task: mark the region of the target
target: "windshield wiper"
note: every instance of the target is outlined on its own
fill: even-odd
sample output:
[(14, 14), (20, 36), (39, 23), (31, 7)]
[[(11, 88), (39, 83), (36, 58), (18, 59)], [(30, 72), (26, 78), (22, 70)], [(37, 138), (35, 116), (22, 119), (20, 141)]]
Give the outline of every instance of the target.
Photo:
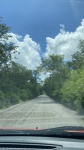
[(16, 135), (20, 136), (18, 135), (25, 136), (46, 136), (50, 137), (48, 136), (57, 137), (63, 137), (67, 138), (65, 137), (74, 138), (80, 138), (84, 139), (84, 127), (80, 126), (76, 127), (78, 126), (62, 126), (64, 127), (60, 127), (45, 129), (40, 130), (38, 129), (33, 130), (27, 129), (29, 130), (25, 129), (24, 130), (22, 129), (0, 129), (0, 135), (8, 135), (6, 136), (10, 135), (15, 136), (13, 135), (17, 136)]

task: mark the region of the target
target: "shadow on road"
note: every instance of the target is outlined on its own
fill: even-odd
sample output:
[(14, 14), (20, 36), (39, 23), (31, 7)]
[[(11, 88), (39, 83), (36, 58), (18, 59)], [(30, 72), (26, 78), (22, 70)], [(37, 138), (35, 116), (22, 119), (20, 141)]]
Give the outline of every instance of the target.
[(47, 101), (43, 102), (37, 102), (40, 104), (55, 104), (55, 102), (53, 101), (45, 102)]

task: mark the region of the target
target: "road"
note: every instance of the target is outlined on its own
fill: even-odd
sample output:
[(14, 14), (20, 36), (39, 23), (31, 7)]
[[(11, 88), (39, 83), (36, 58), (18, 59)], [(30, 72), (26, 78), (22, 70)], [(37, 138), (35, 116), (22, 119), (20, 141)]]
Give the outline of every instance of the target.
[(9, 108), (2, 110), (0, 110), (0, 128), (35, 128), (37, 127), (41, 129), (45, 128), (49, 128), (63, 126), (84, 126), (84, 116), (81, 116), (76, 113), (78, 112), (69, 109), (60, 104), (57, 103), (53, 100), (47, 96), (46, 95), (42, 95), (36, 98), (37, 99), (30, 100), (26, 102), (12, 106)]

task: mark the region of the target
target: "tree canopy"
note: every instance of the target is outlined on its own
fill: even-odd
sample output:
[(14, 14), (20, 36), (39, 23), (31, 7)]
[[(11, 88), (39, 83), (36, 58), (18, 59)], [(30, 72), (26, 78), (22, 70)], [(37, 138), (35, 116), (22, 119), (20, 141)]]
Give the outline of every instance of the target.
[(11, 44), (8, 40), (10, 36), (11, 37), (9, 33), (10, 29), (7, 25), (2, 22), (2, 18), (0, 18), (0, 108), (3, 108), (8, 107), (15, 104), (19, 103), (23, 101), (26, 101), (30, 99), (34, 98), (40, 94), (41, 90), (41, 85), (37, 82), (37, 78), (38, 77), (34, 76), (34, 72), (23, 66), (15, 62), (11, 59), (12, 55), (12, 53), (16, 53), (17, 51), (17, 46), (12, 43)]
[(58, 102), (60, 102), (65, 105), (71, 108), (78, 110), (79, 112), (84, 110), (84, 75), (84, 40), (80, 40), (78, 45), (79, 51), (78, 51), (72, 55), (72, 61), (70, 61), (64, 62), (64, 56), (62, 55), (51, 55), (47, 58), (44, 58), (43, 57), (41, 66), (37, 69), (41, 70), (39, 71), (44, 70), (46, 72), (50, 72), (50, 76), (45, 79), (43, 86), (43, 88), (47, 95), (48, 95)]
[(14, 52), (16, 52), (17, 45), (16, 47), (13, 43), (9, 42), (8, 41), (9, 37), (11, 37), (11, 36), (8, 32), (10, 31), (10, 27), (8, 27), (4, 22), (3, 24), (2, 19), (0, 16), (0, 66), (6, 65), (10, 63), (11, 59), (11, 54), (12, 50)]

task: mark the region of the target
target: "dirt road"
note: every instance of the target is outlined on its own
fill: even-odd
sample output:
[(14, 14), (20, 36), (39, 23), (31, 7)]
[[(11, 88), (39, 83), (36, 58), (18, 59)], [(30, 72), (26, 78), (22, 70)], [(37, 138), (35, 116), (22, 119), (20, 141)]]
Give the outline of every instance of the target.
[(35, 127), (42, 128), (49, 128), (63, 126), (84, 126), (84, 116), (81, 116), (76, 113), (78, 112), (69, 109), (60, 104), (57, 103), (51, 99), (47, 96), (45, 95), (41, 95), (35, 99), (27, 101), (27, 102), (12, 106), (12, 107), (2, 110), (0, 110), (0, 128), (4, 127), (9, 128), (28, 128), (37, 128)]

